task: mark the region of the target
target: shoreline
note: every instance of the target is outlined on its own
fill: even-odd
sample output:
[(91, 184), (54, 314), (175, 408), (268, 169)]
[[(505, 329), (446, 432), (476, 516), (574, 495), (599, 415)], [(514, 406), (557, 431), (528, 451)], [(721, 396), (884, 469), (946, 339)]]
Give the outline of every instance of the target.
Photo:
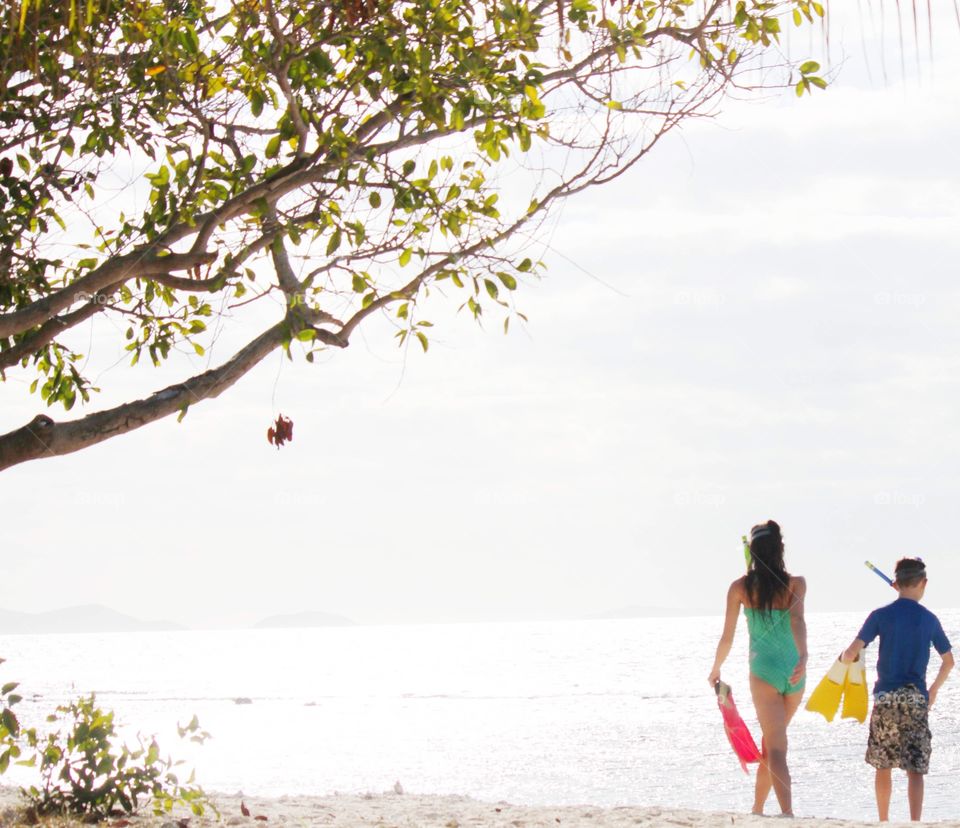
[[(241, 826), (280, 825), (302, 828), (309, 826), (377, 826), (403, 828), (465, 828), (469, 826), (489, 826), (493, 828), (554, 828), (558, 826), (626, 828), (652, 828), (666, 825), (693, 828), (717, 828), (734, 825), (750, 828), (769, 826), (771, 817), (736, 813), (646, 806), (528, 806), (499, 802), (485, 802), (462, 796), (419, 795), (392, 792), (312, 796), (248, 797), (238, 794), (211, 794), (211, 800), (220, 812), (220, 821), (211, 809), (201, 818), (184, 811), (155, 817), (147, 807), (134, 817), (123, 817), (130, 825), (145, 828), (180, 828), (184, 826)], [(23, 805), (18, 789), (4, 786), (0, 790), (0, 825), (11, 827), (36, 823), (22, 821)], [(810, 828), (865, 828), (879, 823), (812, 817), (799, 817), (791, 819), (776, 819), (776, 825)], [(79, 819), (51, 818), (38, 823), (62, 828), (82, 824)], [(934, 823), (942, 828), (960, 828), (960, 819)], [(118, 823), (119, 817), (102, 822), (105, 827)], [(891, 826), (916, 824), (890, 822)], [(249, 815), (242, 814), (242, 805), (249, 811)]]

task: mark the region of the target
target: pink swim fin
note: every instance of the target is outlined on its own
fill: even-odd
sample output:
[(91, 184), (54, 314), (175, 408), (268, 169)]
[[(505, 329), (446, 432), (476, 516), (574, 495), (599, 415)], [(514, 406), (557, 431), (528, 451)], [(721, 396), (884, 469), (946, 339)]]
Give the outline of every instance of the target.
[(760, 761), (761, 754), (747, 726), (740, 715), (735, 704), (730, 686), (719, 680), (715, 686), (718, 705), (722, 715), (726, 734), (731, 745), (745, 773), (747, 773), (747, 763), (755, 763)]

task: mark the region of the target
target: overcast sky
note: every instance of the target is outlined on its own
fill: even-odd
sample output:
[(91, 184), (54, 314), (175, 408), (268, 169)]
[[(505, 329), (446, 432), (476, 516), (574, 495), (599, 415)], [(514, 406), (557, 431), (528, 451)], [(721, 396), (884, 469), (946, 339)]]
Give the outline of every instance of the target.
[[(834, 57), (848, 56), (828, 93), (728, 105), (718, 122), (697, 124), (675, 135), (621, 182), (572, 202), (544, 236), (548, 274), (517, 297), (531, 323), (505, 337), (495, 324), (482, 331), (448, 302), (432, 306), (436, 335), (428, 355), (398, 352), (387, 328), (374, 325), (347, 350), (313, 366), (273, 356), (218, 400), (192, 409), (182, 425), (170, 420), (65, 458), (33, 462), (1, 474), (3, 608), (34, 611), (97, 602), (139, 617), (218, 627), (244, 625), (273, 613), (320, 610), (367, 622), (583, 617), (633, 605), (721, 609), (726, 586), (743, 568), (738, 539), (752, 524), (773, 517), (784, 526), (790, 571), (808, 576), (811, 609), (868, 608), (891, 595), (862, 565), (867, 557), (888, 570), (902, 554), (920, 554), (929, 562), (931, 606), (957, 606), (960, 569), (952, 525), (960, 493), (958, 458), (960, 262), (960, 33), (948, 17), (931, 51), (922, 43), (919, 69), (907, 38), (905, 80), (895, 39), (884, 50), (835, 24), (830, 36)], [(172, 383), (178, 374), (116, 368), (102, 376), (102, 404)], [(39, 411), (39, 402), (8, 381), (0, 405), (0, 431), (20, 426)], [(294, 419), (294, 442), (278, 452), (266, 443), (265, 430), (279, 411)]]

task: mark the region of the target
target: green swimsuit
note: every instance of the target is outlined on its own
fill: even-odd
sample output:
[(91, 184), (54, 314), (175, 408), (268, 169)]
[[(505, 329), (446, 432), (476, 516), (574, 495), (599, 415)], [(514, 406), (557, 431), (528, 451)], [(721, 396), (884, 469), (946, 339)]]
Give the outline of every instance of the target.
[(786, 609), (772, 609), (769, 614), (753, 608), (745, 608), (744, 612), (746, 616), (750, 640), (750, 649), (749, 660), (751, 674), (768, 683), (783, 695), (803, 691), (805, 684), (805, 677), (795, 684), (790, 684), (790, 678), (797, 664), (799, 657), (790, 622), (790, 611)]

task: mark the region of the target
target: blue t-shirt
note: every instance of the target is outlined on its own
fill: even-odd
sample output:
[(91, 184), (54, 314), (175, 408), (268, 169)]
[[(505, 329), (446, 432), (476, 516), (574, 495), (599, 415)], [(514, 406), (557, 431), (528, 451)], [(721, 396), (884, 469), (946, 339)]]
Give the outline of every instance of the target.
[(938, 618), (915, 600), (901, 597), (892, 603), (873, 611), (866, 620), (857, 637), (868, 645), (879, 635), (880, 639), (877, 670), (878, 678), (874, 686), (874, 693), (890, 691), (912, 683), (927, 696), (926, 676), (931, 643), (942, 656), (952, 648)]

